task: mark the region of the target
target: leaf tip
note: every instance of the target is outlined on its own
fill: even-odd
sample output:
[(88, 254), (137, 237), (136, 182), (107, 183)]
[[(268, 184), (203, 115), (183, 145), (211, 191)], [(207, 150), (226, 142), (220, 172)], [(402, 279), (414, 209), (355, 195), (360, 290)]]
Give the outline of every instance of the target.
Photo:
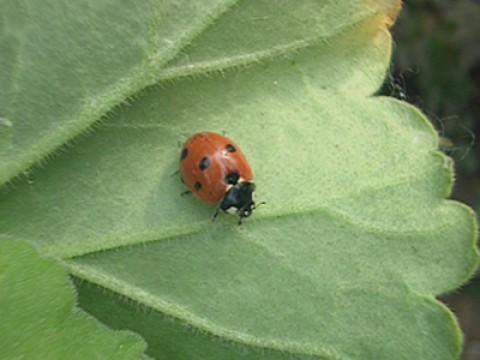
[(387, 9), (387, 19), (386, 24), (389, 28), (390, 27), (395, 23), (401, 11), (403, 4), (402, 0), (394, 0)]
[(367, 0), (367, 4), (372, 7), (378, 8), (380, 12), (379, 16), (382, 20), (382, 25), (387, 28), (390, 28), (396, 21), (399, 15), (402, 8), (403, 0), (383, 0), (379, 2), (378, 0)]

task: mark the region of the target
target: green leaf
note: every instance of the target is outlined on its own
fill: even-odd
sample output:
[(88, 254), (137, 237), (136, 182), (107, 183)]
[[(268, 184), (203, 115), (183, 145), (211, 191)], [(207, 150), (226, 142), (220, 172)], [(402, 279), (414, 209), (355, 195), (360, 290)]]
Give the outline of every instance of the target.
[(12, 124), (8, 119), (0, 117), (0, 159), (3, 161), (11, 141), (11, 130)]
[[(149, 342), (148, 353), (156, 358), (241, 359), (456, 359), (461, 349), (461, 337), (453, 315), (433, 298), (460, 285), (473, 273), (479, 259), (475, 246), (476, 222), (470, 209), (447, 199), (452, 185), (452, 162), (438, 151), (438, 137), (430, 124), (415, 108), (391, 99), (370, 97), (380, 86), (387, 71), (392, 43), (386, 25), (391, 23), (399, 2), (347, 1), (262, 1), (232, 3), (192, 36), (188, 46), (172, 45), (178, 51), (173, 59), (149, 75), (159, 86), (146, 88), (127, 104), (117, 107), (91, 133), (29, 175), (28, 181), (18, 181), (0, 195), (0, 228), (6, 234), (31, 241), (45, 253), (64, 258), (67, 267), (77, 278), (81, 306), (113, 327), (136, 330)], [(240, 228), (232, 217), (222, 216), (216, 224), (209, 222), (213, 209), (191, 198), (178, 196), (184, 189), (176, 175), (181, 140), (200, 130), (224, 131), (238, 142), (249, 159), (256, 175), (258, 199), (267, 202)], [(161, 32), (157, 44), (170, 37)]]
[(142, 354), (145, 346), (139, 337), (129, 333), (109, 330), (85, 313), (74, 306), (74, 291), (67, 275), (59, 264), (51, 259), (42, 259), (31, 246), (19, 241), (0, 241), (0, 248), (0, 327), (0, 358), (5, 359), (110, 359), (138, 359)]
[(203, 1), (199, 4), (187, 0), (165, 1), (148, 0), (139, 2), (106, 0), (63, 1), (59, 0), (33, 1), (19, 1), (3, 0), (0, 4), (0, 46), (1, 60), (0, 85), (0, 116), (9, 119), (12, 124), (12, 142), (9, 148), (7, 160), (0, 163), (0, 185), (43, 157), (72, 137), (82, 132), (110, 109), (147, 85), (155, 83), (159, 76), (159, 70), (217, 16), (234, 4), (232, 0), (213, 0)]

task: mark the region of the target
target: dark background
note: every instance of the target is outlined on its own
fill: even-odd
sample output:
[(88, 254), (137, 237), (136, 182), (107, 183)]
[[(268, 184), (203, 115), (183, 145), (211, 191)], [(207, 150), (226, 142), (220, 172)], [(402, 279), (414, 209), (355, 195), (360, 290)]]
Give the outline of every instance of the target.
[[(480, 207), (480, 0), (404, 0), (403, 10), (393, 30), (394, 44), (394, 57), (391, 72), (381, 92), (404, 100), (416, 105), (426, 113), (440, 134), (442, 150), (455, 160), (456, 180), (453, 197), (467, 204), (478, 212)], [(456, 313), (465, 336), (465, 344), (462, 360), (480, 360), (480, 273), (462, 288), (446, 296), (441, 299)]]

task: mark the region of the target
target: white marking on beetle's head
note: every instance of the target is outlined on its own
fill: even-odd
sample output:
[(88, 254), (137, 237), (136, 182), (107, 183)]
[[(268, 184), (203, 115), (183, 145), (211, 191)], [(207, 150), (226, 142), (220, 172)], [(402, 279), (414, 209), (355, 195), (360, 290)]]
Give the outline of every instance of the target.
[(226, 212), (229, 214), (233, 214), (231, 215), (237, 214), (238, 210), (238, 208), (234, 206), (229, 207), (227, 210), (226, 208)]

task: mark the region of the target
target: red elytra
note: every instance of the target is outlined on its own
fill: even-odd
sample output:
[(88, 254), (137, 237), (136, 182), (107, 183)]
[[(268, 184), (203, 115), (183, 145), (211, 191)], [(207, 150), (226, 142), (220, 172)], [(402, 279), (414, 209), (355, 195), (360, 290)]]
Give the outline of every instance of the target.
[(244, 155), (241, 151), (237, 144), (230, 139), (219, 134), (211, 132), (202, 132), (193, 135), (184, 144), (182, 150), (180, 168), (181, 179), (193, 194), (194, 196), (207, 203), (212, 204), (217, 204), (224, 196), (227, 190), (228, 184), (228, 175), (238, 173), (240, 178), (246, 181), (253, 181), (253, 173)]
[(195, 197), (209, 204), (219, 204), (219, 208), (225, 212), (234, 212), (242, 218), (250, 215), (255, 206), (253, 199), (253, 192), (255, 188), (253, 181), (253, 173), (244, 155), (237, 144), (229, 138), (213, 132), (202, 132), (193, 135), (183, 144), (180, 160), (180, 171), (181, 179)]

